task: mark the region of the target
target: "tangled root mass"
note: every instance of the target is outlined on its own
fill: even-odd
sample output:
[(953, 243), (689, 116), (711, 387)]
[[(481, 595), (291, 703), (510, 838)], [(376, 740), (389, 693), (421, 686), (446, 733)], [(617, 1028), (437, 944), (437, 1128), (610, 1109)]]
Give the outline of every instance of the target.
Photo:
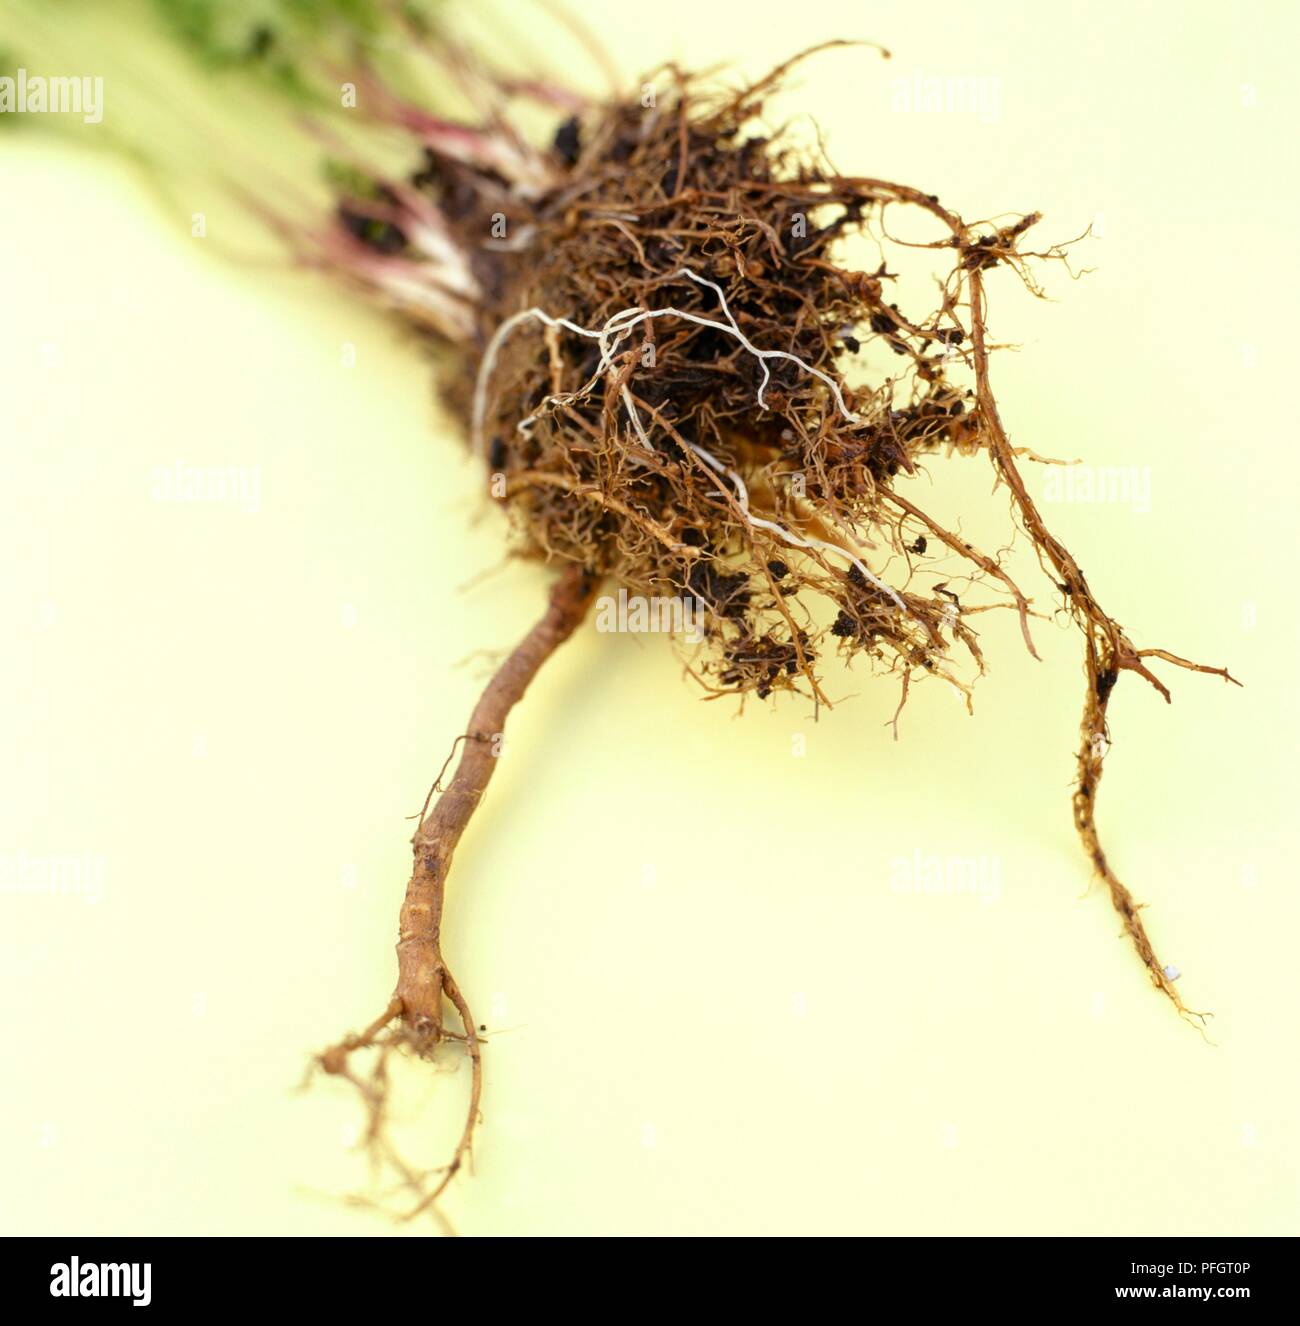
[[(1159, 649), (1138, 649), (1098, 603), (1073, 556), (1047, 528), (1023, 480), (990, 384), (985, 277), (1007, 268), (1038, 294), (1031, 259), (1064, 259), (1061, 248), (1027, 249), (1038, 215), (969, 224), (932, 194), (884, 180), (839, 175), (821, 154), (764, 129), (759, 113), (790, 64), (738, 93), (668, 68), (656, 79), (668, 92), (583, 108), (535, 150), (501, 118), (466, 128), (381, 98), (385, 118), (419, 135), (425, 160), (404, 180), (368, 176), (340, 190), (336, 226), (309, 250), (311, 260), (343, 271), (440, 344), (443, 392), (487, 472), (491, 496), (508, 511), (515, 551), (569, 566), (569, 619), (596, 583), (613, 581), (636, 594), (688, 596), (704, 611), (704, 643), (684, 661), (710, 695), (798, 693), (824, 704), (822, 669), (827, 654), (866, 658), (903, 681), (936, 674), (969, 693), (954, 667), (958, 652), (984, 670), (973, 614), (1011, 607), (1032, 654), (1031, 601), (1000, 562), (912, 502), (896, 483), (938, 454), (987, 455), (1059, 603), (1082, 631), (1086, 681), (1073, 808), (1079, 836), (1154, 984), (1188, 1013), (1148, 938), (1132, 895), (1111, 868), (1097, 836), (1094, 805), (1108, 743), (1107, 707), (1118, 679), (1132, 671), (1169, 698), (1148, 659), (1232, 678)], [(451, 851), (434, 809), (421, 825), (408, 901), (420, 897), (431, 936), (420, 973), (404, 970), (392, 1007), (371, 1030), (321, 1057), (327, 1070), (349, 1076), (351, 1052), (442, 1039), (441, 994), (454, 1000), (474, 1059), (475, 1087), (466, 1134), (437, 1192), (469, 1151), (481, 1070), (475, 1028), (438, 950), (443, 880)], [(943, 266), (934, 308), (904, 307), (888, 262), (891, 248), (928, 250)], [(925, 566), (937, 553), (967, 566), (960, 595)], [(932, 238), (897, 240), (892, 220), (904, 211), (922, 217)], [(865, 271), (846, 265), (846, 241), (864, 238), (881, 259)], [(490, 774), (462, 768), (460, 793), (475, 801)], [(358, 1078), (378, 1130), (384, 1093)], [(470, 748), (485, 736), (471, 725), (465, 761), (482, 763)]]

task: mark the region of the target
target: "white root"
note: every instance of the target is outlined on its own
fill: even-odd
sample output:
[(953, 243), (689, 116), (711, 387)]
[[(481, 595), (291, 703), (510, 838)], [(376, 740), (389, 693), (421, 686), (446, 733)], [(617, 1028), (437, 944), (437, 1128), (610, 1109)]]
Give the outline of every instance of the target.
[[(716, 292), (727, 321), (722, 322), (673, 307), (646, 309), (633, 306), (612, 315), (600, 329), (589, 329), (535, 307), (522, 310), (503, 321), (488, 343), (478, 372), (473, 400), (471, 441), (477, 455), (484, 452), (483, 426), (487, 404), (487, 389), (502, 344), (517, 327), (531, 320), (600, 342), (601, 360), (589, 381), (575, 393), (548, 397), (516, 427), (523, 433), (547, 406), (583, 398), (604, 373), (612, 371), (614, 354), (636, 325), (651, 319), (672, 316), (731, 335), (760, 362), (764, 378), (757, 391), (758, 404), (765, 409), (764, 392), (771, 377), (765, 360), (777, 358), (794, 362), (828, 386), (842, 415), (852, 424), (862, 423), (861, 417), (848, 409), (838, 384), (826, 374), (787, 351), (761, 349), (753, 345), (737, 325), (720, 286), (682, 266), (671, 277), (683, 276)], [(849, 560), (872, 585), (885, 594), (904, 612), (908, 609), (898, 593), (874, 575), (854, 553), (837, 544), (795, 534), (775, 522), (751, 514), (748, 491), (742, 477), (696, 443), (682, 439), (715, 472), (726, 476), (735, 486), (742, 515), (751, 527), (771, 532), (791, 547), (832, 551)], [(629, 389), (625, 384), (620, 391), (635, 433), (647, 450), (655, 450), (636, 409)]]
[(748, 490), (741, 476), (696, 443), (683, 439), (692, 450), (715, 471), (729, 478), (737, 489), (737, 500), (744, 517), (751, 526), (773, 532), (790, 546), (806, 549), (820, 549), (838, 553), (850, 561), (871, 584), (887, 595), (904, 611), (908, 611), (906, 605), (896, 592), (872, 573), (857, 556), (842, 546), (824, 540), (797, 535), (776, 523), (750, 513)]
[[(745, 350), (759, 360), (764, 378), (756, 393), (759, 406), (766, 409), (764, 394), (770, 380), (766, 360), (776, 358), (793, 362), (828, 386), (842, 415), (850, 424), (861, 424), (862, 418), (848, 408), (838, 384), (828, 375), (789, 352), (757, 348), (738, 327), (719, 285), (682, 266), (669, 279), (682, 276), (711, 289), (717, 294), (727, 321), (722, 322), (670, 306), (648, 310), (633, 306), (612, 315), (600, 329), (588, 329), (562, 317), (554, 317), (536, 306), (520, 311), (503, 321), (491, 338), (482, 359), (476, 383), (472, 420), (472, 445), (480, 455), (483, 450), (482, 424), (486, 413), (487, 388), (502, 344), (517, 327), (527, 321), (532, 320), (601, 342), (601, 361), (591, 379), (578, 392), (562, 397), (546, 398), (539, 410), (558, 401), (566, 402), (579, 399), (589, 391), (601, 374), (612, 369), (613, 354), (637, 324), (647, 320), (670, 316), (724, 332), (738, 340)], [(624, 390), (624, 399), (634, 417), (629, 391)], [(638, 436), (648, 443), (643, 428), (637, 426)], [(518, 426), (523, 431), (535, 412)]]

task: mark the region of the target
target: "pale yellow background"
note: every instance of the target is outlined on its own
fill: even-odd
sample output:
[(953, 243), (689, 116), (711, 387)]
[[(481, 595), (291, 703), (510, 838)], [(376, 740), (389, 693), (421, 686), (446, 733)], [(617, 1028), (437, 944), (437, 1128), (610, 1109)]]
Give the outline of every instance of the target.
[[(1048, 276), (1055, 303), (1035, 303), (1005, 271), (990, 279), (995, 334), (1023, 348), (998, 357), (995, 379), (1015, 442), (1057, 456), (1151, 468), (1151, 511), (1081, 503), (1047, 508), (1102, 599), (1139, 641), (1232, 667), (1247, 689), (1174, 672), (1172, 708), (1129, 680), (1118, 691), (1100, 822), (1189, 1003), (1215, 1012), (1209, 1046), (1153, 991), (1077, 850), (1067, 810), (1081, 677), (1077, 635), (1040, 622), (1041, 665), (1025, 657), (1013, 620), (983, 623), (992, 668), (969, 719), (942, 685), (915, 689), (896, 745), (886, 729), (895, 684), (836, 672), (831, 693), (854, 698), (814, 725), (804, 704), (701, 704), (662, 642), (584, 632), (544, 674), (512, 727), (505, 763), (457, 858), (447, 919), (446, 952), (492, 1038), (476, 1177), (457, 1186), (448, 1208), (465, 1233), (1292, 1233), (1296, 1230), (1295, 546), (1295, 8), (1287, 3), (1050, 6), (999, 4), (656, 4), (581, 4), (629, 76), (667, 56), (760, 72), (798, 47), (832, 35), (885, 41), (896, 59), (836, 51), (807, 66), (783, 108), (817, 115), (840, 167), (924, 186), (969, 216), (1042, 208), (1045, 241), (1099, 231), (1077, 254), (1089, 277)], [(234, 209), (212, 194), (167, 210), (115, 162), (25, 135), (0, 141), (0, 694), (0, 854), (103, 858), (104, 898), (0, 896), (0, 1227), (6, 1232), (390, 1233), (389, 1223), (336, 1201), (364, 1178), (347, 1143), (357, 1112), (340, 1089), (292, 1094), (309, 1051), (375, 1015), (389, 993), (411, 815), (470, 710), (490, 651), (511, 645), (540, 609), (544, 574), (517, 564), (464, 588), (500, 562), (498, 518), (481, 514), (480, 475), (433, 410), (427, 364), (381, 318), (312, 279), (226, 266), (188, 232), (192, 209), (219, 231)], [(155, 502), (152, 473), (175, 464), (260, 466), (260, 511)], [(899, 113), (893, 80), (916, 75), (997, 79), (997, 116)], [(913, 855), (996, 860), (997, 898), (914, 895), (890, 887)], [(977, 460), (936, 471), (935, 501), (962, 498), (983, 530), (1005, 509)], [(465, 1079), (446, 1075), (409, 1107), (414, 1123), (457, 1114)], [(587, 67), (557, 38), (561, 66)]]

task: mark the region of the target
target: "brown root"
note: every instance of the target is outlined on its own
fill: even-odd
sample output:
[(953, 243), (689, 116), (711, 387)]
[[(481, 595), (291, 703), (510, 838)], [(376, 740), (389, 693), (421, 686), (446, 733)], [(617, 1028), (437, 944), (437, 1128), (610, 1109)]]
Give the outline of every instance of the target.
[[(884, 179), (840, 175), (823, 156), (764, 129), (760, 112), (792, 61), (739, 94), (666, 66), (660, 95), (590, 104), (560, 127), (550, 148), (534, 148), (500, 121), (457, 127), (381, 100), (390, 124), (420, 127), (425, 162), (410, 178), (358, 180), (339, 200), (338, 227), (313, 257), (361, 282), (440, 348), (443, 391), (487, 473), (490, 493), (509, 518), (515, 553), (567, 565), (546, 614), (501, 668), (474, 711), (454, 777), (414, 834), (414, 867), (402, 909), (395, 998), (376, 1024), (319, 1056), (322, 1069), (353, 1082), (367, 1105), (370, 1151), (399, 1175), (414, 1214), (429, 1210), (470, 1156), (482, 1089), (481, 1036), (440, 947), (445, 884), (455, 847), (494, 770), (492, 743), (538, 667), (573, 630), (602, 578), (640, 596), (692, 600), (704, 617), (703, 643), (685, 667), (710, 698), (796, 694), (828, 706), (823, 665), (830, 652), (900, 679), (900, 713), (914, 681), (937, 675), (971, 699), (957, 667), (985, 669), (974, 616), (998, 607), (1015, 610), (1030, 655), (1032, 602), (1001, 561), (964, 538), (960, 519), (936, 517), (901, 489), (935, 457), (985, 455), (1010, 496), (1011, 528), (1023, 533), (1082, 636), (1087, 684), (1072, 810), (1081, 841), (1154, 985), (1192, 1018), (1148, 937), (1137, 902), (1110, 866), (1096, 830), (1096, 798), (1108, 741), (1107, 704), (1118, 678), (1131, 671), (1170, 698), (1144, 659), (1235, 679), (1157, 648), (1138, 649), (1097, 601), (1076, 560), (1046, 525), (1018, 467), (1038, 454), (1011, 444), (991, 386), (986, 276), (1001, 267), (1039, 296), (1031, 261), (1066, 260), (1063, 246), (1028, 252), (1024, 238), (1042, 219), (1034, 211), (1005, 223), (966, 220), (929, 193)], [(428, 1059), (448, 1039), (464, 1043), (472, 1062), (469, 1113), (449, 1165), (420, 1174), (393, 1153), (385, 1124), (389, 1059), (398, 1050)], [(922, 313), (889, 268), (891, 257), (934, 261), (939, 306)], [(846, 239), (874, 245), (881, 260), (863, 271), (847, 264)], [(900, 212), (939, 233), (903, 240), (892, 225)], [(444, 999), (456, 1010), (462, 1031), (445, 1029)], [(366, 1077), (351, 1066), (359, 1053), (374, 1055)]]
[(1188, 1010), (1173, 983), (1177, 976), (1158, 959), (1140, 916), (1141, 907), (1110, 866), (1096, 828), (1095, 807), (1109, 735), (1106, 715), (1110, 698), (1121, 674), (1127, 670), (1141, 676), (1170, 703), (1170, 692), (1141, 661), (1145, 657), (1155, 657), (1192, 671), (1213, 675), (1239, 685), (1226, 669), (1193, 663), (1161, 649), (1136, 650), (1117, 623), (1098, 605), (1074, 557), (1048, 530), (1021, 477), (989, 384), (983, 279), (978, 268), (971, 272), (971, 328), (980, 406), (987, 426), (991, 452), (1000, 477), (1009, 487), (1023, 523), (1041, 557), (1045, 558), (1059, 579), (1058, 586), (1086, 640), (1085, 663), (1087, 682), (1081, 725), (1081, 743), (1077, 759), (1077, 782), (1072, 801), (1076, 831), (1095, 871), (1107, 885), (1114, 906), (1154, 985), (1172, 1001), (1180, 1015), (1204, 1019), (1205, 1015)]
[[(563, 571), (552, 589), (546, 612), (497, 670), (472, 713), (460, 760), (448, 785), (420, 823), (413, 837), (414, 864), (400, 915), (397, 988), (384, 1013), (358, 1035), (348, 1036), (316, 1057), (320, 1070), (352, 1083), (367, 1110), (363, 1141), (376, 1172), (394, 1172), (408, 1201), (403, 1218), (410, 1219), (432, 1209), (461, 1168), (471, 1160), (474, 1134), (479, 1118), (483, 1083), (481, 1034), (464, 995), (443, 958), (441, 936), (446, 881), (456, 846), (484, 795), (496, 767), (506, 720), (545, 661), (569, 638), (587, 612), (597, 582), (576, 566)], [(464, 1045), (471, 1062), (471, 1080), (465, 1122), (449, 1162), (433, 1171), (419, 1171), (403, 1158), (393, 1143), (387, 1125), (390, 1061), (395, 1052), (431, 1060), (440, 1046), (450, 1040)], [(448, 1030), (444, 1018), (444, 998), (454, 1008), (462, 1030)], [(355, 1055), (370, 1052), (370, 1071), (363, 1073), (355, 1067)]]
[(1080, 730), (1081, 742), (1076, 760), (1077, 780), (1072, 800), (1075, 826), (1084, 849), (1095, 871), (1108, 888), (1114, 908), (1122, 917), (1124, 928), (1156, 988), (1164, 993), (1182, 1016), (1204, 1022), (1209, 1015), (1188, 1009), (1173, 983), (1178, 973), (1160, 963), (1140, 916), (1141, 906), (1111, 868), (1096, 828), (1096, 801), (1109, 739), (1106, 710), (1121, 670), (1137, 671), (1170, 702), (1167, 689), (1139, 663), (1142, 656), (1156, 656), (1192, 671), (1216, 675), (1240, 685), (1226, 670), (1192, 663), (1161, 650), (1135, 651), (1109, 617), (1105, 619), (1115, 636), (1104, 635), (1102, 646), (1089, 634), (1086, 662), (1087, 684)]

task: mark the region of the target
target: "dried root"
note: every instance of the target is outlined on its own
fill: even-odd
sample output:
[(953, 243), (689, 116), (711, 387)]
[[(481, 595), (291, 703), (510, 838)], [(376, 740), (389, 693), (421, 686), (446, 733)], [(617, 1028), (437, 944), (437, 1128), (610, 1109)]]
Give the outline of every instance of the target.
[[(740, 93), (692, 78), (669, 65), (647, 84), (657, 94), (592, 106), (563, 123), (547, 150), (532, 149), (502, 118), (458, 127), (384, 99), (381, 114), (420, 137), (425, 161), (408, 179), (356, 178), (340, 197), (337, 228), (302, 245), (303, 255), (361, 282), (440, 346), (444, 395), (487, 469), (490, 493), (509, 515), (515, 552), (568, 566), (546, 615), (497, 675), (475, 713), (456, 775), (415, 836), (415, 866), (402, 913), (398, 987), (390, 1008), (369, 1030), (321, 1055), (321, 1068), (352, 1080), (368, 1104), (371, 1144), (383, 1152), (387, 1061), (395, 1049), (426, 1055), (449, 1036), (464, 1042), (474, 1063), (469, 1118), (452, 1160), (435, 1181), (394, 1164), (425, 1211), (469, 1157), (481, 1088), (479, 1033), (440, 952), (443, 891), (452, 853), (493, 769), (485, 745), (544, 658), (577, 625), (593, 584), (606, 578), (636, 594), (693, 598), (705, 615), (704, 641), (687, 668), (709, 695), (764, 698), (785, 691), (828, 706), (822, 660), (831, 651), (901, 678), (903, 702), (913, 681), (934, 674), (970, 696), (960, 667), (985, 667), (973, 617), (996, 606), (1013, 610), (1032, 655), (1032, 603), (996, 554), (978, 548), (916, 502), (905, 484), (931, 457), (987, 455), (1013, 515), (1084, 639), (1087, 683), (1073, 807), (1079, 836), (1153, 982), (1185, 1016), (1190, 1014), (1154, 951), (1131, 893), (1112, 870), (1098, 840), (1094, 807), (1108, 739), (1106, 708), (1119, 677), (1131, 671), (1170, 697), (1144, 659), (1232, 678), (1159, 649), (1138, 649), (1099, 604), (1073, 557), (1045, 525), (1018, 468), (1030, 451), (1012, 446), (992, 391), (985, 282), (993, 269), (1011, 270), (1037, 295), (1031, 260), (1063, 260), (1063, 249), (1026, 250), (1036, 212), (1002, 223), (965, 220), (933, 195), (891, 181), (838, 174), (821, 155), (764, 130), (759, 116), (789, 64)], [(891, 259), (923, 252), (939, 264), (936, 307), (904, 309)], [(930, 229), (928, 239), (896, 238), (894, 216), (910, 215)], [(849, 241), (877, 250), (868, 270), (848, 265)], [(462, 1032), (444, 1029), (443, 996), (457, 1009)], [(350, 1067), (362, 1050), (377, 1054), (369, 1078)], [(477, 70), (502, 100), (509, 90)]]
[[(586, 614), (597, 582), (577, 567), (564, 570), (553, 588), (545, 614), (499, 668), (472, 713), (461, 756), (452, 779), (420, 823), (413, 838), (413, 870), (401, 911), (397, 987), (385, 1011), (363, 1033), (345, 1038), (318, 1056), (316, 1063), (325, 1073), (348, 1080), (361, 1096), (368, 1117), (363, 1142), (377, 1171), (395, 1171), (407, 1200), (406, 1219), (430, 1210), (462, 1167), (470, 1161), (482, 1094), (481, 1030), (442, 955), (441, 936), (446, 881), (456, 846), (490, 783), (507, 716), (521, 698), (542, 664), (567, 640)], [(465, 1045), (472, 1066), (466, 1120), (450, 1161), (436, 1171), (420, 1171), (409, 1164), (393, 1145), (387, 1125), (390, 1061), (396, 1052), (431, 1060), (440, 1046), (449, 1041)], [(444, 1020), (444, 999), (454, 1008), (462, 1030), (448, 1030)], [(355, 1067), (355, 1055), (368, 1054), (371, 1068), (364, 1074)]]

